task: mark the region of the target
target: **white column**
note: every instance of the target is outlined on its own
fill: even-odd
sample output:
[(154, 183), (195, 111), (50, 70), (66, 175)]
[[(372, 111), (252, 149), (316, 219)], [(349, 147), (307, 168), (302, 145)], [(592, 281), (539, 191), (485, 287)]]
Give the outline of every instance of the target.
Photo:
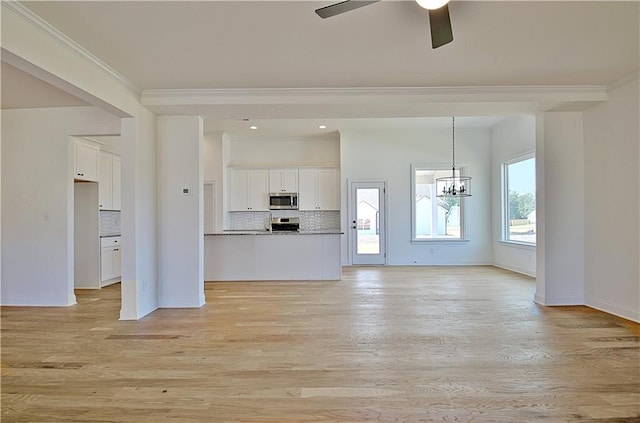
[(158, 308), (158, 292), (157, 219), (157, 178), (156, 163), (157, 159), (156, 120), (155, 115), (141, 106), (136, 117), (122, 119), (121, 137), (122, 143), (122, 252), (122, 302), (120, 320), (136, 320)]
[(205, 303), (204, 288), (203, 189), (203, 178), (202, 154), (203, 146), (203, 122), (200, 116), (159, 116), (158, 121), (158, 144), (159, 242), (160, 280), (159, 307), (200, 307)]
[(585, 183), (588, 188), (585, 194), (585, 304), (635, 321), (640, 322), (640, 131), (639, 123), (640, 103), (640, 84), (637, 76), (608, 88), (608, 100), (584, 111), (585, 151)]
[(584, 289), (585, 285), (584, 266), (584, 188), (584, 156), (582, 118), (582, 112), (551, 112), (537, 117), (536, 151), (537, 191), (537, 272), (536, 301), (545, 305), (569, 305), (584, 304)]

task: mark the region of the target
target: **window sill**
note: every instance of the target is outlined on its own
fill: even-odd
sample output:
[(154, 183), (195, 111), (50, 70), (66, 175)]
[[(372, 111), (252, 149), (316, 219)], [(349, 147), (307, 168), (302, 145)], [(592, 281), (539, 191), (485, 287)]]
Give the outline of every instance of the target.
[(522, 249), (533, 251), (537, 250), (536, 249), (536, 244), (524, 243), (523, 242), (511, 241), (500, 240), (499, 243), (505, 246)]
[(419, 244), (424, 243), (450, 243), (454, 244), (461, 243), (465, 243), (469, 242), (469, 239), (455, 239), (437, 238), (433, 238), (431, 239), (413, 239), (412, 238), (411, 243)]

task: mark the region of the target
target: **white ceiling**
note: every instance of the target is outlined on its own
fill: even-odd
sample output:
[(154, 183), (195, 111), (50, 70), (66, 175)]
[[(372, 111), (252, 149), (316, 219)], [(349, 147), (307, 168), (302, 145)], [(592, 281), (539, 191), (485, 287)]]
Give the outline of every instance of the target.
[[(639, 56), (639, 6), (638, 2), (552, 1), (451, 1), (450, 8), (455, 40), (450, 44), (432, 51), (430, 44), (427, 13), (412, 1), (384, 1), (326, 20), (318, 18), (313, 11), (333, 1), (257, 1), (71, 1), (23, 2), (26, 6), (122, 74), (141, 89), (209, 89), (338, 88), (603, 85), (638, 72)], [(155, 108), (156, 112), (197, 112), (206, 116), (205, 129), (250, 133), (243, 117), (251, 118), (262, 130), (292, 134), (318, 134), (317, 125), (324, 122), (330, 130), (379, 124), (384, 127), (434, 125), (416, 117), (421, 110), (406, 104), (389, 105), (383, 113), (375, 114), (363, 105), (335, 107), (314, 119), (314, 108), (301, 115), (298, 110), (285, 109), (253, 114), (252, 107), (204, 108), (189, 107)], [(497, 121), (495, 117), (459, 122), (464, 125), (489, 127)], [(467, 116), (486, 116), (494, 112), (477, 104), (475, 109), (464, 109)], [(425, 111), (424, 116), (449, 116), (452, 110)], [(509, 114), (508, 108), (494, 111), (502, 116)], [(361, 119), (335, 119), (342, 115)], [(390, 121), (391, 117), (414, 117)]]

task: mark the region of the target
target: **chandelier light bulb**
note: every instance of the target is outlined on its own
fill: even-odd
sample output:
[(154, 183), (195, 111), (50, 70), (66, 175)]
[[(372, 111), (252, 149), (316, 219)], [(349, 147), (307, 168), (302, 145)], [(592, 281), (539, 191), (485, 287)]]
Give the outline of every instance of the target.
[(447, 4), (450, 0), (416, 0), (416, 1), (421, 7), (429, 10), (438, 9), (442, 7)]

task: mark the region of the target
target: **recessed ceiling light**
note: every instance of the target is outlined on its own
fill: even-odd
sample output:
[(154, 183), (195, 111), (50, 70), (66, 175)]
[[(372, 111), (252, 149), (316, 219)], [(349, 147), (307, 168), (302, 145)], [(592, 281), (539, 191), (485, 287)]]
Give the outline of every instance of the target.
[(253, 130), (257, 130), (258, 128), (257, 126), (253, 125), (249, 127), (251, 128), (249, 129)]
[(327, 128), (326, 125), (319, 125), (319, 129), (326, 129)]

